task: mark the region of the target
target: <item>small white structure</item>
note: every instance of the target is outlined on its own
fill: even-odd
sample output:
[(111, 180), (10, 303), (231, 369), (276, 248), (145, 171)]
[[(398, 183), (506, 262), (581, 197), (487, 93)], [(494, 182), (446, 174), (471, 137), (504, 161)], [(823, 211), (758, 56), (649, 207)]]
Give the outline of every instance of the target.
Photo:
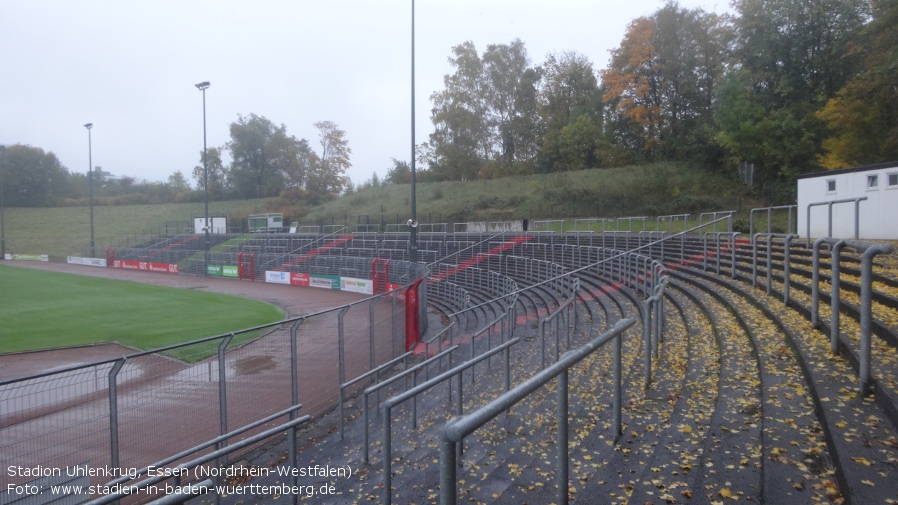
[(283, 215), (280, 213), (265, 213), (267, 214), (248, 215), (248, 228), (250, 233), (278, 233), (284, 231), (283, 224)]
[(855, 237), (856, 230), (859, 239), (879, 239), (898, 240), (898, 162), (893, 162), (845, 169), (799, 175), (797, 179), (797, 232), (803, 238), (829, 237), (850, 239)]
[[(209, 216), (209, 234), (222, 234), (227, 233), (227, 218), (224, 216)], [(205, 234), (204, 217), (194, 217), (194, 234)]]

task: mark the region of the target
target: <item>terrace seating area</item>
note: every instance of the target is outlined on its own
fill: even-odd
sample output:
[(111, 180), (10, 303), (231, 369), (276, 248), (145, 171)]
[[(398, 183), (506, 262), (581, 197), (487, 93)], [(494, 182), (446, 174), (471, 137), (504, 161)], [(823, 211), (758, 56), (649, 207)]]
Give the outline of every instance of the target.
[[(452, 360), (438, 359), (396, 381), (364, 417), (357, 402), (347, 407), (345, 435), (333, 434), (333, 412), (302, 434), (310, 445), (298, 457), (300, 466), (323, 461), (355, 467), (358, 477), (329, 503), (429, 503), (444, 499), (440, 448), (451, 417), (473, 414), (562, 359), (565, 351), (582, 348), (626, 322), (620, 345), (622, 402), (620, 431), (615, 424), (615, 350), (609, 345), (599, 347), (570, 370), (566, 461), (558, 461), (558, 384), (552, 381), (466, 437), (455, 477), (455, 498), (478, 503), (714, 503), (732, 500), (783, 503), (898, 503), (894, 482), (898, 472), (898, 257), (887, 245), (878, 255), (866, 253), (872, 245), (857, 241), (811, 243), (772, 233), (743, 238), (734, 233), (611, 232), (595, 233), (431, 233), (419, 235), (419, 261), (429, 264), (427, 299), (434, 318), (418, 361), (456, 345)], [(340, 274), (342, 268), (362, 273), (372, 258), (408, 260), (408, 236), (400, 233), (340, 233), (225, 237), (209, 259), (226, 263), (241, 253), (255, 254), (255, 278), (263, 278), (265, 269)], [(381, 426), (384, 403), (419, 384), (462, 367), (467, 368), (415, 398), (396, 405), (386, 429)], [(190, 244), (173, 241), (146, 247), (157, 256)], [(247, 464), (267, 465), (263, 459), (281, 451), (276, 445)], [(507, 369), (500, 355), (486, 356), (507, 344)], [(554, 479), (567, 474), (567, 490), (559, 490)]]

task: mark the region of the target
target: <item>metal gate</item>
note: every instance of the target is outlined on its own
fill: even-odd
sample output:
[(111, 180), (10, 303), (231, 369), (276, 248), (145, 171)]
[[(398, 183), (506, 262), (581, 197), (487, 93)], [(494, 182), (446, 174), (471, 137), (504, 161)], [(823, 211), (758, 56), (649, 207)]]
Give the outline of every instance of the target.
[(376, 258), (372, 262), (372, 267), (373, 293), (374, 295), (385, 293), (388, 291), (388, 275), (390, 259)]
[(255, 280), (255, 268), (254, 259), (255, 253), (240, 252), (238, 255), (238, 278), (242, 280), (244, 279)]

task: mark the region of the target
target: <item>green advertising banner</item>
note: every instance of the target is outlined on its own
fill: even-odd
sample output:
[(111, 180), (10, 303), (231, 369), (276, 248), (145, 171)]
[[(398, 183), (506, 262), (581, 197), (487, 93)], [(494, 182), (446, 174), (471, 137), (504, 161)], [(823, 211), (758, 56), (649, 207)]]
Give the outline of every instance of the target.
[(235, 278), (238, 277), (238, 266), (234, 265), (225, 265), (222, 269), (222, 275), (226, 277), (231, 277)]
[(207, 265), (207, 274), (210, 275), (214, 275), (218, 276), (222, 275), (222, 266), (220, 265)]

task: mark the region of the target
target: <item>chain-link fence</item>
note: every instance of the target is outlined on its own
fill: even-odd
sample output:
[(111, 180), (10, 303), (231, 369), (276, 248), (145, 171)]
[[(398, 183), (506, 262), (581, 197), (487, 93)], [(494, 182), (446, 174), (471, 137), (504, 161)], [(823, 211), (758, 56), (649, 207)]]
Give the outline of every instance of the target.
[[(34, 376), (0, 381), (0, 458), (4, 469), (10, 466), (54, 472), (77, 466), (104, 470), (90, 477), (91, 484), (104, 484), (116, 476), (107, 472), (135, 470), (299, 403), (303, 414), (318, 415), (335, 406), (341, 384), (405, 352), (406, 304), (398, 299), (401, 289), (328, 310), (276, 323), (110, 360), (74, 366)], [(34, 472), (3, 472), (0, 487), (30, 481)], [(244, 439), (273, 425), (274, 421), (240, 435)], [(398, 277), (409, 275), (407, 270), (396, 268)]]

